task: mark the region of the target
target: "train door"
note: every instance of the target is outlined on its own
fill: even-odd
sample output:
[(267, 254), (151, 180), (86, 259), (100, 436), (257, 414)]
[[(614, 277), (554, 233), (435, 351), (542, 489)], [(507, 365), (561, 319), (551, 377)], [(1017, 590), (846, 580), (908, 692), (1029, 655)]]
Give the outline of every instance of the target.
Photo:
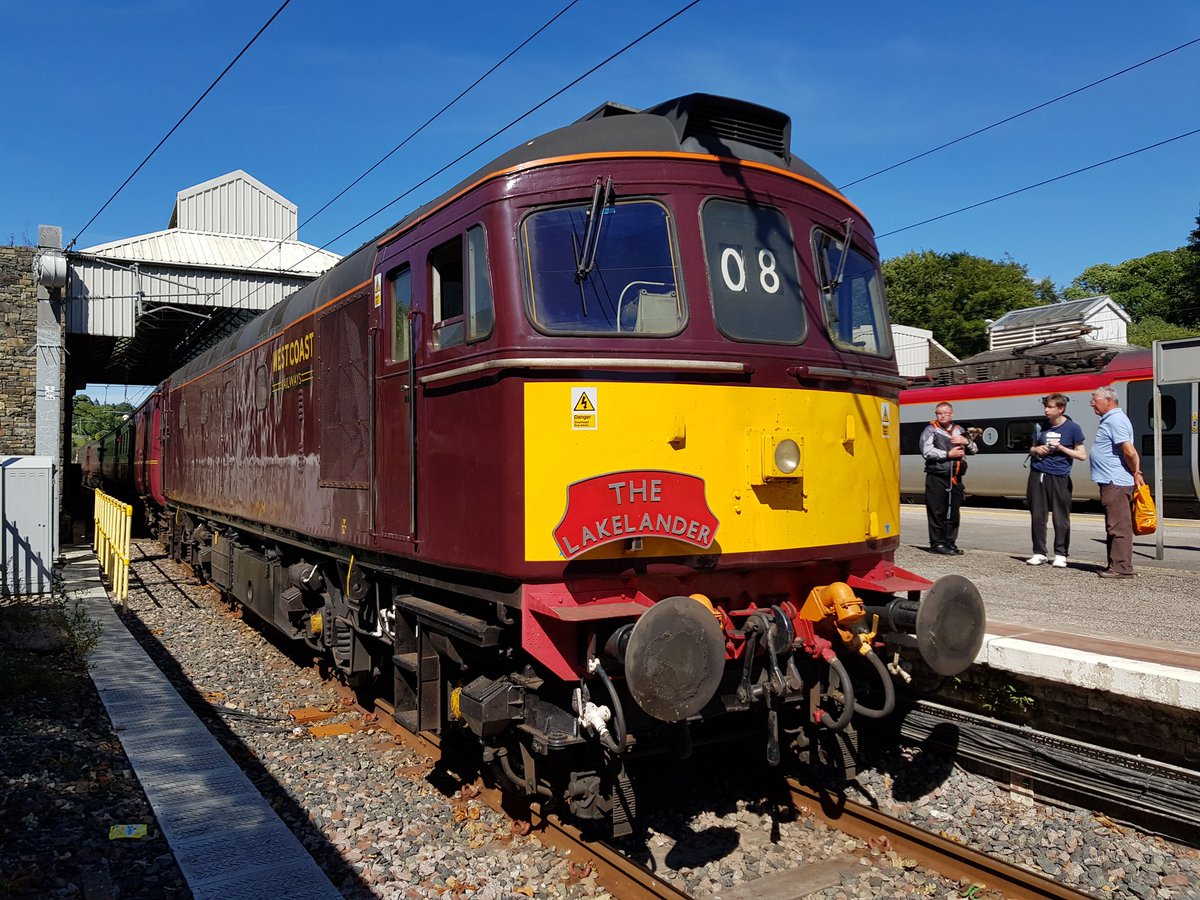
[[(1189, 501), (1194, 509), (1200, 477), (1197, 466), (1197, 401), (1195, 383), (1162, 386), (1162, 432), (1163, 494), (1168, 499)], [(1133, 424), (1144, 475), (1150, 485), (1154, 484), (1153, 385), (1150, 380), (1129, 383), (1127, 412)]]
[(374, 397), (374, 481), (373, 531), (379, 544), (412, 543), (416, 538), (416, 456), (415, 449), (416, 399), (414, 395), (416, 343), (413, 338), (413, 277), (411, 261), (408, 254), (389, 256), (375, 275), (375, 303), (377, 312), (375, 384)]
[(163, 446), (163, 430), (164, 420), (162, 404), (162, 394), (156, 392), (151, 395), (148, 420), (149, 430), (146, 463), (146, 478), (150, 495), (160, 506), (166, 502), (163, 493), (163, 468), (162, 464)]

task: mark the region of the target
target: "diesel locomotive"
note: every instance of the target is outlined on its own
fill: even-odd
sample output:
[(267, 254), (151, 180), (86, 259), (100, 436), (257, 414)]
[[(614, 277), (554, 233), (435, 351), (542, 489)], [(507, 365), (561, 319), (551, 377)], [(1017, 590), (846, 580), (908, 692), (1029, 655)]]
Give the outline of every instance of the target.
[(399, 721), (415, 730), (459, 733), (481, 743), (483, 759), (503, 787), (626, 834), (635, 818), (635, 759), (712, 740), (754, 741), (767, 759), (854, 769), (857, 716), (887, 716), (916, 656), (941, 675), (962, 672), (981, 647), (985, 615), (979, 591), (961, 576), (932, 582), (893, 563), (899, 539), (900, 391), (876, 246), (864, 214), (791, 151), (789, 117), (752, 103), (694, 94), (641, 111), (611, 103), (504, 154), (170, 376), (119, 431), (82, 453), (89, 477), (123, 485), (144, 499), (150, 526), (172, 552), (280, 632), (325, 654), (352, 685), (385, 684)]

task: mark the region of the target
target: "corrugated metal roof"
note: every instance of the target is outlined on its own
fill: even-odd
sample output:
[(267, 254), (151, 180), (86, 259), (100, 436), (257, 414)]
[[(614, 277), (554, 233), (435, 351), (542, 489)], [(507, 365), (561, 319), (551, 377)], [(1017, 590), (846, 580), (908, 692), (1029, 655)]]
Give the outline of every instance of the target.
[(1129, 322), (1129, 315), (1108, 295), (1101, 295), (1069, 302), (1055, 303), (1008, 312), (994, 322), (991, 329), (993, 333), (1008, 328), (1039, 326), (1062, 323), (1081, 323), (1101, 307), (1109, 305), (1116, 310)]
[(97, 257), (128, 262), (151, 262), (171, 265), (254, 272), (288, 273), (303, 278), (315, 277), (337, 263), (341, 257), (299, 241), (282, 241), (265, 238), (196, 231), (174, 228), (163, 231), (142, 235), (84, 249), (72, 255), (72, 262), (77, 258)]
[(298, 206), (240, 169), (226, 174), (178, 192), (169, 227), (193, 231), (228, 234), (283, 240), (294, 238), (298, 230)]

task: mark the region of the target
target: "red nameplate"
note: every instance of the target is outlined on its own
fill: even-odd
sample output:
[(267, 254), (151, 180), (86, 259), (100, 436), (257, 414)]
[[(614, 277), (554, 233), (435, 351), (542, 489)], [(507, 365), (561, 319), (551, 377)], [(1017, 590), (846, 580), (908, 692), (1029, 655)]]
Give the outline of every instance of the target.
[(633, 538), (659, 537), (681, 541), (704, 549), (712, 546), (719, 523), (706, 502), (704, 480), (697, 477), (669, 471), (639, 470), (600, 475), (571, 484), (568, 489), (567, 509), (553, 533), (560, 552), (569, 560), (596, 547)]

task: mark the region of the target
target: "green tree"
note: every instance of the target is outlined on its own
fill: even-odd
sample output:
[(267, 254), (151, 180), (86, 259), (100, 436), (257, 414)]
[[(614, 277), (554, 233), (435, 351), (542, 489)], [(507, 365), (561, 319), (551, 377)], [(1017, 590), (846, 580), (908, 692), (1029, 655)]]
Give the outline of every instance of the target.
[(1196, 219), (1196, 226), (1189, 236), (1189, 242), (1181, 251), (1183, 255), (1183, 282), (1181, 286), (1181, 312), (1193, 322), (1200, 320), (1200, 214)]
[(1106, 293), (1123, 307), (1135, 322), (1153, 316), (1171, 324), (1187, 327), (1200, 325), (1200, 309), (1187, 309), (1190, 304), (1186, 290), (1186, 279), (1191, 253), (1187, 248), (1159, 251), (1114, 265), (1105, 263), (1090, 266), (1081, 273), (1064, 292), (1067, 299), (1080, 299)]
[(1049, 278), (1036, 283), (1028, 274), (1027, 268), (1008, 257), (999, 262), (962, 252), (938, 253), (929, 250), (910, 253), (885, 261), (882, 267), (893, 323), (932, 330), (937, 340), (958, 356), (966, 357), (987, 349), (988, 343), (985, 319), (995, 319), (1009, 311), (1058, 301), (1058, 292)]
[(76, 394), (72, 401), (72, 444), (75, 449), (112, 431), (134, 411), (132, 405), (126, 401), (116, 404), (96, 404), (87, 394)]
[(1184, 338), (1200, 336), (1200, 330), (1169, 323), (1156, 316), (1148, 316), (1130, 324), (1127, 333), (1127, 339), (1129, 343), (1144, 347), (1149, 347), (1157, 340), (1174, 340)]

